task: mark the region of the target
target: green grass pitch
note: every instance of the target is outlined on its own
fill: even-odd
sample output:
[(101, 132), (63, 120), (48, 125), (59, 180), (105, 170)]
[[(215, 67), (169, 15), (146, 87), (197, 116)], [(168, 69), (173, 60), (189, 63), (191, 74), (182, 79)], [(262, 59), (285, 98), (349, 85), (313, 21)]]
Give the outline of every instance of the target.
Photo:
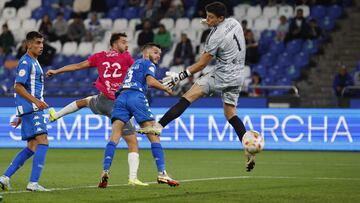
[[(175, 178), (181, 181), (179, 187), (175, 188), (164, 185), (155, 184), (156, 178), (156, 169), (150, 150), (141, 150), (140, 158), (139, 178), (144, 181), (153, 183), (147, 187), (141, 187), (127, 186), (128, 167), (126, 150), (117, 150), (111, 170), (109, 187), (105, 189), (96, 188), (102, 168), (103, 150), (99, 149), (50, 149), (46, 161), (40, 182), (44, 187), (56, 189), (51, 192), (24, 192), (29, 177), (31, 168), (31, 160), (27, 161), (23, 167), (13, 176), (11, 181), (13, 189), (11, 192), (0, 192), (4, 198), (3, 202), (29, 203), (34, 202), (140, 202), (277, 202), (360, 202), (360, 154), (356, 152), (264, 151), (256, 157), (256, 167), (251, 173), (245, 172), (243, 151), (230, 150), (165, 150), (165, 155), (168, 172)], [(19, 149), (0, 149), (0, 174), (4, 171)]]

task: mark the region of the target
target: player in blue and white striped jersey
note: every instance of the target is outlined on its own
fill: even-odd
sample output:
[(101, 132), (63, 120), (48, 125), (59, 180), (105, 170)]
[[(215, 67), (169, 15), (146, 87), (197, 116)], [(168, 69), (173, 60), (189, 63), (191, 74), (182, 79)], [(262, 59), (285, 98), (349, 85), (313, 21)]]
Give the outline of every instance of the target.
[(20, 152), (17, 155), (3, 175), (0, 178), (0, 185), (3, 190), (10, 189), (10, 178), (30, 157), (34, 156), (30, 181), (26, 189), (30, 191), (49, 191), (38, 184), (41, 172), (44, 165), (45, 157), (48, 149), (47, 128), (43, 110), (49, 107), (44, 101), (43, 95), (44, 81), (43, 71), (37, 59), (43, 52), (43, 43), (44, 39), (41, 33), (34, 31), (32, 31), (26, 34), (27, 53), (21, 57), (17, 69), (17, 73), (15, 81), (15, 97), (16, 109), (18, 120), (11, 123), (15, 128), (21, 124), (21, 132), (22, 140), (27, 140), (27, 146)]

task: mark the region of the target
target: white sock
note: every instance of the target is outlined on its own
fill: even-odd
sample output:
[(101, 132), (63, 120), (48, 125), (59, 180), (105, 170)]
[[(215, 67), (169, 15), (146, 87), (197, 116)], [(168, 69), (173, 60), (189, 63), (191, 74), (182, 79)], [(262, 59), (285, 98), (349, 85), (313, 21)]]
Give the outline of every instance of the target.
[(128, 154), (129, 173), (129, 179), (131, 179), (132, 180), (137, 179), (137, 173), (139, 165), (139, 154), (136, 152), (131, 152), (129, 153)]
[(76, 105), (76, 101), (75, 101), (71, 103), (66, 106), (59, 111), (55, 113), (55, 118), (58, 119), (64, 116), (77, 111), (79, 110), (78, 106)]

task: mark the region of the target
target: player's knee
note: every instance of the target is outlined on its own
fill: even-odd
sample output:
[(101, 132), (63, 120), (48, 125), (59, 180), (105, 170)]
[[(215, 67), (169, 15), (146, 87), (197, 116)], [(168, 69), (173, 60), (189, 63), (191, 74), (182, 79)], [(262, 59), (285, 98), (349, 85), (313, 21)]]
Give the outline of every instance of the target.
[(40, 135), (36, 137), (37, 144), (43, 144), (48, 145), (48, 139), (46, 134), (42, 134), (44, 135)]

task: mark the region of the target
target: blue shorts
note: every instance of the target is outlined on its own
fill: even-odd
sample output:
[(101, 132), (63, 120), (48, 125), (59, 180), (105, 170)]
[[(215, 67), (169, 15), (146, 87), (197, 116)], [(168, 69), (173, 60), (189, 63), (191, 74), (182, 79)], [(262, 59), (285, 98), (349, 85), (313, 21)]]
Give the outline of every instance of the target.
[(138, 124), (140, 124), (146, 121), (153, 121), (154, 117), (149, 107), (148, 101), (143, 93), (139, 91), (135, 90), (123, 90), (120, 94), (116, 99), (113, 107), (112, 114), (112, 121), (116, 120), (120, 120), (124, 122), (126, 124), (133, 115)]
[(22, 140), (29, 140), (33, 139), (38, 135), (45, 134), (49, 133), (47, 131), (46, 119), (45, 121), (44, 112), (42, 111), (36, 111), (38, 112), (33, 112), (29, 114), (26, 114), (22, 116), (21, 131)]

